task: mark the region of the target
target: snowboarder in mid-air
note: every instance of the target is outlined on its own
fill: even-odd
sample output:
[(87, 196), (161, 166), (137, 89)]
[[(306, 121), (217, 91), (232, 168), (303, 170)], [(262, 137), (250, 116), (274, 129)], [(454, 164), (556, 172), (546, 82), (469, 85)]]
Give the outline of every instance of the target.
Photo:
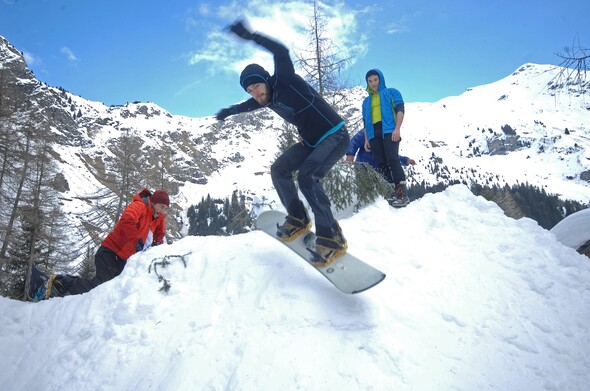
[(229, 30), (242, 39), (252, 41), (270, 51), (274, 57), (274, 75), (270, 75), (263, 67), (257, 64), (247, 65), (240, 75), (240, 83), (242, 88), (251, 95), (250, 99), (219, 111), (216, 115), (217, 120), (223, 120), (231, 115), (267, 107), (297, 128), (301, 141), (293, 145), (278, 157), (271, 167), (271, 177), (280, 199), (288, 214), (282, 225), (277, 225), (277, 237), (284, 241), (291, 241), (311, 230), (311, 221), (299, 196), (293, 178), (293, 173), (298, 170), (298, 182), (300, 190), (309, 204), (315, 217), (316, 238), (314, 254), (316, 262), (328, 262), (345, 253), (347, 248), (347, 242), (338, 223), (331, 212), (331, 204), (320, 181), (335, 164), (339, 160), (343, 157), (348, 147), (349, 137), (344, 121), (328, 103), (302, 78), (295, 73), (293, 63), (285, 46), (259, 33), (250, 31), (241, 20), (229, 26)]

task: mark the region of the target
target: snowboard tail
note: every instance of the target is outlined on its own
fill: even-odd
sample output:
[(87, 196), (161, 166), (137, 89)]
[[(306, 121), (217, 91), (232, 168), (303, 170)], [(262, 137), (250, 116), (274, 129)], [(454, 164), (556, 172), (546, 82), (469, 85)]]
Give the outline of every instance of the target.
[(380, 283), (386, 276), (383, 272), (375, 268), (349, 253), (345, 253), (328, 263), (314, 262), (312, 253), (315, 242), (315, 234), (310, 232), (289, 242), (282, 241), (276, 236), (277, 224), (281, 224), (284, 220), (287, 214), (277, 211), (265, 211), (259, 215), (256, 221), (256, 228), (264, 232), (292, 250), (317, 270), (337, 288), (344, 293), (353, 294), (362, 292)]

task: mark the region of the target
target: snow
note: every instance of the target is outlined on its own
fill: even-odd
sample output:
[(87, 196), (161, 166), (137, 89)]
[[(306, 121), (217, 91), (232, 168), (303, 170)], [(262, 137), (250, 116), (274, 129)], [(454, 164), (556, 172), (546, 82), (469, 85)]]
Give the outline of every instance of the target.
[(567, 246), (577, 250), (590, 239), (590, 209), (584, 209), (568, 216), (555, 225), (551, 230), (551, 231), (556, 237), (558, 241)]
[[(349, 251), (387, 273), (387, 278), (379, 285), (356, 296), (341, 294), (315, 270), (275, 240), (258, 231), (230, 237), (188, 237), (131, 257), (122, 275), (83, 295), (32, 303), (0, 298), (0, 390), (247, 390), (587, 390), (590, 382), (590, 262), (574, 249), (588, 239), (590, 217), (587, 210), (572, 215), (548, 232), (529, 219), (514, 220), (505, 216), (498, 206), (472, 194), (465, 186), (453, 186), (441, 193), (427, 195), (396, 211), (381, 199), (352, 215), (349, 209), (336, 214), (349, 241)], [(588, 97), (548, 89), (557, 71), (553, 66), (525, 64), (506, 78), (433, 103), (407, 103), (402, 151), (419, 162), (407, 172), (410, 182), (434, 184), (440, 180), (431, 167), (432, 160), (445, 161), (451, 179), (464, 180), (472, 176), (501, 185), (527, 182), (568, 199), (590, 201), (590, 186), (579, 174), (590, 170)], [(228, 197), (235, 188), (260, 198), (265, 207), (281, 208), (268, 171), (277, 150), (276, 131), (282, 124), (269, 112), (261, 122), (229, 119), (222, 125), (212, 117), (196, 118), (173, 116), (154, 104), (129, 104), (113, 107), (70, 95), (85, 139), (81, 146), (57, 145), (61, 169), (71, 187), (62, 200), (75, 225), (89, 206), (81, 198), (103, 187), (89, 171), (85, 159), (108, 157), (107, 142), (127, 128), (155, 145), (175, 144), (175, 161), (190, 161), (196, 153), (220, 162), (205, 186), (186, 182), (172, 201), (184, 211), (205, 196)], [(529, 146), (504, 155), (487, 155), (491, 132), (502, 138), (502, 126), (509, 124)], [(348, 93), (350, 122), (356, 125), (365, 88), (359, 86)], [(152, 263), (171, 256), (171, 266), (157, 270), (172, 283), (169, 293), (163, 293)], [(187, 132), (192, 147), (181, 149), (170, 135)], [(238, 153), (245, 158), (237, 164), (228, 158)], [(6, 58), (19, 61), (17, 50)]]
[[(464, 185), (458, 185), (436, 194), (429, 194), (400, 210), (391, 209), (383, 199), (340, 221), (349, 242), (349, 251), (387, 273), (387, 278), (379, 285), (358, 295), (343, 295), (309, 265), (272, 238), (258, 231), (229, 237), (187, 237), (131, 257), (122, 275), (85, 294), (35, 303), (0, 298), (0, 386), (7, 390), (57, 389), (94, 390), (465, 390), (587, 390), (590, 379), (590, 264), (587, 258), (559, 242), (555, 235), (526, 218), (516, 220), (506, 217), (498, 206), (472, 194)], [(155, 259), (185, 255), (186, 266), (176, 257), (167, 268), (156, 269), (172, 283), (168, 294), (160, 292), (158, 278), (150, 266)]]

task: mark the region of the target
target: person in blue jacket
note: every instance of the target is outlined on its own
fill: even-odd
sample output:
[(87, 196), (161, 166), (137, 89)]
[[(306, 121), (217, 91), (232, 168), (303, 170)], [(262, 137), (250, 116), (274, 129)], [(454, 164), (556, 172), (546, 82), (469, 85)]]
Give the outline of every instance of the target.
[[(364, 130), (361, 130), (352, 137), (347, 151), (346, 152), (346, 160), (350, 162), (366, 163), (373, 167), (373, 169), (381, 174), (387, 182), (391, 183), (392, 181), (391, 177), (385, 176), (391, 171), (387, 170), (380, 170), (371, 151), (365, 149), (365, 135)], [(416, 161), (408, 157), (400, 155), (399, 159), (402, 166), (415, 165)]]
[(388, 201), (394, 206), (405, 206), (409, 201), (406, 189), (405, 174), (399, 159), (399, 150), (401, 139), (401, 127), (405, 113), (404, 102), (401, 94), (396, 88), (387, 88), (384, 77), (381, 71), (377, 69), (371, 69), (366, 74), (367, 90), (369, 95), (362, 103), (362, 115), (365, 128), (367, 148), (372, 151), (379, 169), (384, 172), (384, 176), (392, 178), (393, 194)]
[(240, 20), (229, 26), (230, 32), (245, 40), (252, 41), (270, 51), (274, 58), (274, 75), (270, 75), (263, 67), (257, 64), (246, 65), (240, 76), (240, 85), (251, 97), (245, 101), (220, 110), (216, 115), (217, 120), (223, 120), (231, 115), (257, 110), (265, 107), (270, 109), (297, 128), (301, 141), (293, 145), (280, 155), (271, 167), (271, 175), (273, 183), (281, 201), (288, 213), (283, 225), (277, 227), (277, 237), (284, 241), (290, 241), (310, 230), (311, 224), (304, 205), (298, 196), (297, 188), (293, 179), (293, 173), (298, 170), (298, 181), (300, 189), (314, 213), (316, 230), (316, 245), (313, 261), (328, 263), (346, 252), (347, 242), (331, 210), (331, 204), (320, 181), (328, 172), (344, 155), (349, 143), (349, 136), (345, 126), (345, 122), (311, 85), (295, 73), (293, 63), (285, 46), (259, 33), (250, 31)]

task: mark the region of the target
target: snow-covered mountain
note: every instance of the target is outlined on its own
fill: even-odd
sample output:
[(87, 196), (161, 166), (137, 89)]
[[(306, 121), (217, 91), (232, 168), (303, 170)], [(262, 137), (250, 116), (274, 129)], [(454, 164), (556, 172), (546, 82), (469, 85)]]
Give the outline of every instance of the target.
[[(284, 122), (270, 111), (235, 116), (218, 123), (213, 117), (193, 118), (172, 115), (155, 104), (138, 102), (108, 107), (101, 103), (89, 101), (38, 81), (28, 69), (21, 54), (0, 36), (0, 60), (2, 75), (3, 108), (9, 107), (8, 102), (28, 95), (28, 110), (35, 110), (53, 119), (50, 131), (57, 136), (53, 147), (56, 161), (70, 188), (62, 192), (63, 208), (82, 220), (89, 203), (82, 197), (109, 186), (101, 174), (113, 153), (107, 146), (122, 135), (132, 135), (142, 140), (141, 149), (147, 170), (164, 170), (179, 214), (208, 194), (217, 197), (228, 197), (234, 189), (276, 201), (269, 174), (269, 166), (278, 150), (276, 132)], [(506, 78), (487, 85), (474, 87), (459, 96), (449, 97), (434, 103), (406, 102), (406, 114), (402, 131), (401, 153), (415, 159), (419, 163), (407, 170), (410, 183), (436, 184), (458, 180), (468, 183), (509, 185), (528, 182), (564, 198), (586, 203), (590, 200), (590, 89), (589, 85), (559, 85), (559, 66), (525, 64)], [(346, 117), (350, 132), (360, 130), (360, 105), (366, 93), (363, 87), (357, 87), (347, 92), (338, 109)]]
[[(560, 226), (558, 237), (527, 218), (517, 220), (506, 217), (500, 208), (458, 185), (436, 194), (429, 194), (396, 211), (382, 199), (339, 221), (349, 242), (349, 251), (384, 271), (388, 277), (377, 287), (355, 296), (341, 294), (298, 257), (267, 235), (256, 231), (229, 237), (187, 237), (133, 256), (120, 276), (83, 295), (32, 303), (0, 298), (0, 389), (19, 391), (34, 389), (119, 390), (449, 390), (585, 390), (590, 382), (588, 347), (590, 343), (590, 266), (586, 258), (562, 243), (580, 241), (576, 223)], [(278, 148), (273, 132), (283, 125), (272, 113), (240, 115), (218, 124), (212, 117), (192, 118), (174, 116), (152, 103), (131, 103), (115, 107), (89, 101), (36, 80), (17, 50), (0, 38), (0, 115), (26, 115), (15, 109), (26, 97), (28, 113), (52, 118), (50, 131), (58, 136), (52, 152), (69, 186), (61, 191), (63, 207), (82, 219), (88, 204), (81, 197), (107, 186), (100, 173), (112, 153), (106, 146), (122, 134), (137, 134), (148, 167), (153, 154), (166, 154), (165, 173), (178, 190), (173, 199), (180, 212), (208, 193), (225, 198), (236, 188), (276, 201), (267, 169)], [(443, 182), (455, 179), (503, 184), (529, 181), (563, 197), (586, 202), (590, 199), (588, 143), (590, 120), (588, 94), (576, 95), (574, 86), (554, 87), (558, 69), (529, 63), (502, 80), (435, 103), (407, 103), (401, 152), (419, 161), (409, 171), (410, 181)], [(349, 91), (344, 112), (353, 131), (365, 91), (360, 87)], [(171, 281), (170, 293), (162, 294), (155, 268), (166, 256), (171, 264), (156, 271)]]

